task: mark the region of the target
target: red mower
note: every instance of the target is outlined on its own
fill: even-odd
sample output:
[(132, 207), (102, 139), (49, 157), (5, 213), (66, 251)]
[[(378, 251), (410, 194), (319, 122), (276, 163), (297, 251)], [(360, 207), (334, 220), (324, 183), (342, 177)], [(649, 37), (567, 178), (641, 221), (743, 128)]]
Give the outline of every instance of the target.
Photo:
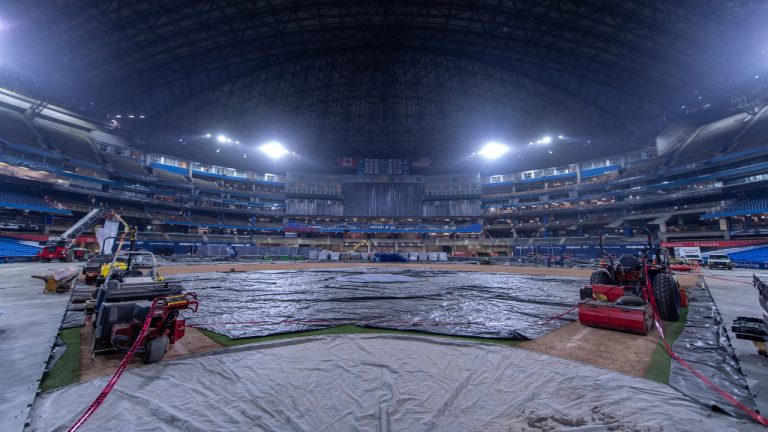
[(619, 257), (617, 262), (603, 249), (603, 235), (599, 236), (601, 255), (608, 257), (608, 265), (592, 273), (589, 284), (580, 290), (579, 320), (583, 325), (645, 335), (651, 330), (653, 319), (652, 296), (655, 301), (660, 319), (667, 321), (678, 321), (680, 317), (681, 299), (678, 283), (671, 272), (667, 252), (653, 245), (650, 231), (643, 229), (648, 239), (647, 247), (643, 249), (639, 256), (626, 254)]

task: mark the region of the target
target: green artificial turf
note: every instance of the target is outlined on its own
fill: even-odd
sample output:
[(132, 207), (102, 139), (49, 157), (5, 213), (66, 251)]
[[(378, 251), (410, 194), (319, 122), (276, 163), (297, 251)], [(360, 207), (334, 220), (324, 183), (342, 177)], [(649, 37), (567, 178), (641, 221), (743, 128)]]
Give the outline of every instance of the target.
[(41, 384), (41, 391), (47, 391), (55, 389), (79, 382), (80, 378), (80, 335), (81, 327), (63, 330), (58, 334), (67, 347), (64, 353), (52, 369), (47, 373), (45, 373)]
[[(669, 383), (670, 370), (671, 366), (671, 360), (661, 339), (660, 338), (652, 354), (651, 360), (644, 374), (645, 378), (665, 384)], [(664, 332), (668, 342), (671, 346), (683, 331), (687, 320), (688, 308), (682, 308), (680, 319), (676, 322), (664, 322)]]
[[(252, 343), (279, 340), (292, 338), (324, 335), (345, 334), (357, 334), (380, 333), (406, 335), (412, 335), (417, 332), (374, 328), (351, 325), (343, 325), (339, 326), (316, 330), (279, 334), (260, 337), (256, 337), (239, 339), (233, 339), (205, 329), (200, 329), (201, 332), (220, 345), (228, 347)], [(430, 336), (469, 341), (490, 343), (508, 346), (514, 346), (521, 341), (501, 339), (491, 339), (471, 337), (457, 336), (435, 334), (429, 333)]]

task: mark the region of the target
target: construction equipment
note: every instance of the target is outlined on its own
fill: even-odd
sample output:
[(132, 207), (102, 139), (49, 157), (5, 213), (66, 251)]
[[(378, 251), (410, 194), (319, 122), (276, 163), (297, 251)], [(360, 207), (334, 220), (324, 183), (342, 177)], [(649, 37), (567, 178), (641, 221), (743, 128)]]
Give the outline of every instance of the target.
[[(102, 252), (88, 260), (83, 268), (86, 284), (91, 284), (97, 287), (101, 286), (109, 273), (113, 271), (113, 277), (121, 275), (128, 269), (130, 254), (122, 254), (117, 256), (117, 260), (113, 260), (112, 254), (107, 252), (106, 243), (112, 239), (117, 239), (117, 237), (105, 237), (101, 248)], [(137, 234), (137, 229), (134, 227), (129, 229), (130, 235), (129, 251), (134, 251), (136, 246)], [(124, 237), (118, 245), (118, 250), (122, 249)], [(156, 280), (161, 280), (158, 274), (154, 274)]]
[(647, 244), (638, 257), (633, 255), (622, 255), (616, 263), (604, 250), (602, 233), (599, 243), (601, 254), (608, 257), (608, 265), (592, 273), (589, 284), (580, 290), (579, 321), (584, 325), (646, 335), (650, 331), (653, 318), (653, 311), (650, 299), (654, 298), (661, 319), (668, 321), (676, 321), (680, 319), (681, 295), (679, 285), (670, 270), (668, 257), (665, 250), (653, 245), (652, 238), (649, 230), (643, 228), (647, 236)]
[(67, 267), (63, 269), (58, 270), (46, 275), (31, 275), (32, 278), (43, 280), (45, 282), (44, 293), (63, 293), (68, 291), (73, 288), (74, 285), (78, 276), (77, 271), (74, 267)]
[(82, 273), (84, 277), (86, 285), (95, 285), (101, 269), (103, 258), (102, 254), (98, 254), (89, 257), (83, 266)]
[(759, 318), (753, 317), (738, 317), (734, 321), (731, 329), (735, 334), (737, 339), (750, 340), (756, 347), (760, 355), (768, 356), (768, 278), (753, 275), (753, 284), (758, 292), (759, 303), (763, 311), (763, 315)]
[(44, 246), (38, 253), (36, 259), (47, 262), (54, 260), (58, 260), (67, 262), (80, 261), (85, 261), (89, 252), (86, 248), (75, 248), (73, 245), (78, 236), (90, 227), (96, 223), (103, 217), (109, 220), (115, 218), (122, 223), (126, 224), (119, 216), (103, 207), (99, 207), (92, 210), (84, 217), (59, 236), (51, 236)]
[[(92, 343), (91, 350), (93, 354), (116, 351), (121, 352), (128, 352), (141, 333), (142, 327), (149, 314), (150, 323), (144, 346), (138, 348), (137, 352), (142, 355), (145, 363), (152, 363), (160, 360), (165, 354), (169, 346), (185, 335), (185, 320), (179, 317), (179, 312), (189, 309), (196, 312), (198, 306), (197, 295), (193, 293), (183, 293), (183, 286), (178, 282), (158, 281), (155, 256), (149, 251), (118, 251), (114, 256), (105, 281), (95, 292), (95, 298), (86, 304), (86, 313), (92, 316)], [(118, 271), (117, 262), (123, 262), (127, 265), (123, 271)], [(155, 308), (150, 307), (156, 299)]]
[(364, 239), (359, 242), (353, 246), (352, 252), (357, 252), (357, 251), (360, 247), (365, 246), (367, 247), (367, 252), (370, 253), (371, 251), (371, 243), (367, 240)]

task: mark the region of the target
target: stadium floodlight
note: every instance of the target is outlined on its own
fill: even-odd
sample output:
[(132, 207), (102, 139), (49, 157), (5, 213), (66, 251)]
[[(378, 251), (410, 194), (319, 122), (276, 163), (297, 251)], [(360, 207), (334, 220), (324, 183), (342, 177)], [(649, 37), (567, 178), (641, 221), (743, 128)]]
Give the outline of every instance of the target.
[(562, 135), (558, 135), (558, 139), (564, 139), (564, 136)]
[(509, 147), (499, 142), (493, 141), (486, 143), (483, 147), (478, 153), (479, 154), (490, 160), (495, 159), (503, 155), (509, 151)]
[(221, 143), (226, 143), (227, 141), (227, 137), (224, 135), (218, 135), (217, 137), (217, 141)]
[(271, 141), (260, 146), (258, 149), (274, 160), (278, 159), (290, 152), (279, 142), (275, 141)]
[(542, 144), (550, 144), (552, 142), (552, 138), (550, 136), (546, 136), (542, 138), (541, 141)]
[(211, 138), (211, 134), (210, 133), (206, 133), (205, 136), (207, 138)]

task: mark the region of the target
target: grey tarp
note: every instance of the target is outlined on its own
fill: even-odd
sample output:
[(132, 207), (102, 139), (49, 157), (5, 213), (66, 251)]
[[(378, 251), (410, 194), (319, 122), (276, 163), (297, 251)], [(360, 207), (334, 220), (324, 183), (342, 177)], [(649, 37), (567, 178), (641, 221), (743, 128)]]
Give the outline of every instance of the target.
[[(696, 285), (688, 289), (689, 299), (689, 309), (685, 328), (673, 345), (673, 351), (694, 368), (749, 408), (755, 410), (755, 403), (741, 370), (719, 312), (707, 286)], [(730, 403), (674, 360), (671, 366), (669, 384), (694, 399), (707, 406), (716, 407), (736, 416), (748, 417), (745, 413)]]
[(203, 327), (233, 338), (240, 338), (315, 329), (350, 323), (376, 327), (491, 338), (526, 339), (538, 337), (574, 319), (575, 313), (563, 319), (545, 320), (566, 311), (578, 302), (579, 289), (586, 281), (582, 279), (497, 273), (463, 272), (387, 268), (388, 275), (381, 269), (361, 269), (354, 271), (268, 271), (225, 274), (215, 273), (182, 276), (186, 290), (198, 292), (200, 303), (199, 312), (185, 315), (192, 324), (244, 322), (248, 324), (209, 325)]
[[(757, 424), (708, 410), (668, 386), (571, 361), (515, 348), (422, 336), (346, 335), (293, 339), (249, 345), (128, 370), (99, 411), (83, 426), (82, 431), (408, 431), (486, 431), (565, 430), (591, 431), (614, 430), (653, 431), (739, 431), (762, 430)], [(30, 431), (62, 431), (76, 420), (108, 381), (108, 376), (41, 395), (32, 406)]]
[(61, 330), (66, 329), (84, 326), (85, 318), (85, 303), (87, 300), (92, 298), (92, 291), (93, 287), (89, 286), (82, 282), (78, 282), (73, 289), (70, 295), (70, 298), (63, 321), (62, 320)]

